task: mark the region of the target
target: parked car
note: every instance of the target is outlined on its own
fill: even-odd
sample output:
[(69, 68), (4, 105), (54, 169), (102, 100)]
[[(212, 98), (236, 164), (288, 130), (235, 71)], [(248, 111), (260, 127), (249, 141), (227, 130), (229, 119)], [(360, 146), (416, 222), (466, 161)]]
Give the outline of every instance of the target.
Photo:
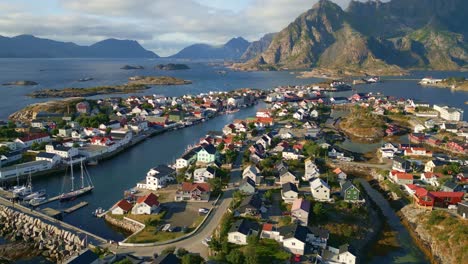
[(203, 245), (208, 246), (209, 246), (209, 242), (211, 242), (212, 238), (212, 236), (208, 236), (210, 237), (206, 237), (202, 242)]
[(198, 212), (199, 210), (199, 213), (207, 214), (209, 211), (209, 209), (205, 208), (199, 208)]

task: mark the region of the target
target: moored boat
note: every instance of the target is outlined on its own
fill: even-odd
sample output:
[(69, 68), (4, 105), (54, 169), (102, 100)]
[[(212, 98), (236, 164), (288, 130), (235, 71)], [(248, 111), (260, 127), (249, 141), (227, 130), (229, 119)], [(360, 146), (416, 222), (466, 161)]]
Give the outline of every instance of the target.
[(24, 197), (23, 198), (24, 201), (28, 201), (33, 199), (42, 197), (46, 195), (46, 190), (43, 189), (35, 192), (32, 192), (32, 193)]
[[(85, 169), (83, 165), (83, 161), (81, 161), (81, 186), (80, 188), (75, 190), (74, 185), (73, 167), (73, 163), (71, 162), (70, 161), (71, 179), (72, 186), (71, 187), (71, 191), (62, 194), (59, 198), (60, 202), (64, 202), (76, 199), (78, 197), (86, 194), (91, 192), (94, 188), (89, 175)], [(85, 173), (86, 175), (86, 181), (88, 182), (88, 186), (85, 186)]]

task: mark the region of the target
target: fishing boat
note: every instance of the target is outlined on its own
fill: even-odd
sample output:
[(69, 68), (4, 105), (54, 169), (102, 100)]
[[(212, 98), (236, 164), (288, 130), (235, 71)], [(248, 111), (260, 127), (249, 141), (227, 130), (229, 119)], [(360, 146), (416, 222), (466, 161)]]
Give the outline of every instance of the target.
[(93, 78), (91, 77), (84, 77), (86, 78), (82, 78), (77, 81), (81, 82), (84, 82), (93, 80)]
[(41, 189), (41, 190), (34, 192), (33, 192), (30, 194), (23, 197), (23, 200), (26, 201), (32, 200), (32, 199), (44, 197), (46, 195), (46, 191), (45, 189)]
[(37, 206), (38, 205), (46, 200), (46, 197), (36, 197), (38, 198), (34, 198), (29, 201), (29, 204), (33, 206)]
[(93, 215), (97, 217), (98, 216), (104, 213), (106, 211), (101, 207), (97, 208), (93, 213)]
[[(75, 189), (74, 183), (73, 164), (70, 160), (70, 167), (71, 173), (70, 171), (71, 179), (71, 190), (68, 192), (61, 194), (59, 198), (60, 202), (64, 202), (76, 199), (78, 197), (86, 194), (91, 192), (94, 188), (90, 177), (89, 174), (85, 168), (84, 169), (83, 161), (81, 161), (81, 167), (80, 165), (81, 171), (81, 186), (79, 189)], [(88, 185), (86, 187), (85, 185), (85, 181), (86, 179)]]

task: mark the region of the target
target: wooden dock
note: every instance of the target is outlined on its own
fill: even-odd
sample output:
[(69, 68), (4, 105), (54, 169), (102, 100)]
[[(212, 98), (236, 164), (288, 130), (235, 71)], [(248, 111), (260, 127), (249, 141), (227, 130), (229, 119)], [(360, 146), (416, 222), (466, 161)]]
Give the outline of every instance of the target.
[(67, 214), (68, 214), (73, 212), (83, 207), (88, 205), (88, 202), (82, 201), (84, 202), (81, 202), (71, 207), (64, 210), (62, 211)]

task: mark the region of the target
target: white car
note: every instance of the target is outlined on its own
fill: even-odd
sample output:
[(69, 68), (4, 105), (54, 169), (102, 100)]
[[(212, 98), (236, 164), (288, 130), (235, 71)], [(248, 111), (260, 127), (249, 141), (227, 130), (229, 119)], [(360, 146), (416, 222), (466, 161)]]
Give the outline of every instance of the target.
[(209, 209), (205, 208), (199, 208), (198, 212), (199, 210), (199, 213), (207, 214), (209, 211)]
[(212, 236), (208, 236), (210, 237), (206, 237), (202, 242), (203, 245), (208, 246), (209, 246), (209, 242), (212, 240)]

